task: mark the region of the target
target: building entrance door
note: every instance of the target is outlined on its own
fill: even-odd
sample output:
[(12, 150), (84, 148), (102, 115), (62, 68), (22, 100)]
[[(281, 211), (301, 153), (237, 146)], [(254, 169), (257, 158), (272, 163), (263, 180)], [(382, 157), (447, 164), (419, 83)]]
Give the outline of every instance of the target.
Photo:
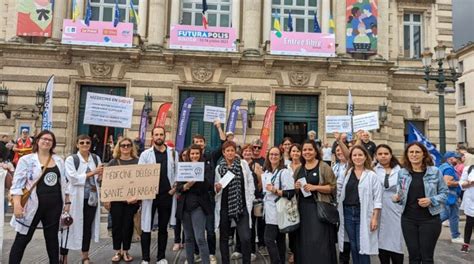
[(185, 146), (189, 146), (192, 142), (192, 136), (196, 134), (202, 134), (206, 139), (207, 146), (213, 149), (217, 148), (220, 144), (220, 141), (217, 129), (215, 129), (213, 123), (203, 122), (204, 110), (205, 105), (221, 107), (224, 107), (225, 92), (223, 92), (189, 91), (191, 90), (180, 90), (180, 97), (179, 112), (181, 112), (181, 108), (183, 103), (186, 98), (191, 97), (195, 97), (190, 113), (188, 124), (186, 132)]
[[(86, 134), (93, 138), (92, 143), (91, 150), (102, 158), (103, 154), (104, 139), (105, 133), (105, 126), (88, 125), (83, 123), (84, 119), (84, 115), (87, 96), (88, 92), (117, 95), (118, 96), (125, 96), (125, 88), (123, 87), (90, 86), (84, 85), (80, 89), (80, 98), (79, 107), (78, 126), (77, 135)], [(115, 143), (117, 139), (118, 135), (123, 135), (123, 128), (115, 128), (109, 127), (108, 131), (108, 135), (113, 137)]]
[(311, 130), (317, 131), (318, 117), (318, 96), (280, 94), (282, 95), (276, 95), (276, 104), (278, 108), (275, 119), (275, 135), (274, 142), (275, 146), (279, 145), (284, 137), (291, 137), (295, 143), (302, 143), (307, 137), (307, 132)]

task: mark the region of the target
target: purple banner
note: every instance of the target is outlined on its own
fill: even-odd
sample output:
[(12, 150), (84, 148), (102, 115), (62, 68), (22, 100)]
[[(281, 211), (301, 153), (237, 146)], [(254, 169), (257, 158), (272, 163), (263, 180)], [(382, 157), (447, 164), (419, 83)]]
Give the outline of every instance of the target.
[(246, 140), (247, 124), (248, 114), (247, 109), (240, 109), (240, 112), (242, 117), (243, 133), (243, 138), (242, 142), (244, 145)]
[(235, 132), (235, 128), (238, 117), (239, 110), (241, 103), (243, 99), (238, 99), (233, 101), (228, 119), (227, 121), (226, 132), (230, 132), (234, 133)]
[(148, 125), (147, 114), (145, 111), (145, 106), (143, 106), (141, 114), (139, 132), (139, 137), (142, 144), (144, 144), (145, 143), (147, 127)]
[(180, 152), (184, 149), (184, 145), (187, 127), (190, 112), (193, 102), (195, 98), (193, 97), (188, 97), (183, 103), (180, 114), (177, 132), (176, 139), (175, 149), (179, 152)]

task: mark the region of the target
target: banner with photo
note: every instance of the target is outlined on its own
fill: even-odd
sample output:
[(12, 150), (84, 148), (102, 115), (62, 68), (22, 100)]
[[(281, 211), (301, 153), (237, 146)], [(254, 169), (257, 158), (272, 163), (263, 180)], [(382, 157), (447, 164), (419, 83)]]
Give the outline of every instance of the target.
[(24, 36), (47, 37), (51, 37), (52, 33), (53, 8), (54, 4), (54, 0), (17, 0), (17, 36)]
[(346, 0), (346, 49), (348, 53), (360, 53), (373, 54), (377, 53), (378, 27), (378, 0)]

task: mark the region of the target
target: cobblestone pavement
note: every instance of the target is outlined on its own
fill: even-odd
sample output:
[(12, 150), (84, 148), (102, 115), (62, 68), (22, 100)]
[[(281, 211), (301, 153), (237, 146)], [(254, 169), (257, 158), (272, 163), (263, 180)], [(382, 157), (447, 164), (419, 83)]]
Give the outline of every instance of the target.
[[(449, 237), (449, 227), (443, 227), (442, 234), (438, 242), (435, 255), (435, 263), (458, 264), (470, 264), (474, 263), (474, 250), (467, 254), (460, 253), (460, 249), (461, 245), (451, 243)], [(103, 216), (103, 222), (101, 226), (101, 239), (100, 243), (92, 243), (90, 254), (91, 261), (96, 264), (101, 263), (111, 263), (111, 258), (115, 252), (112, 249), (112, 239), (107, 235), (106, 224), (106, 218)], [(35, 233), (33, 239), (27, 247), (22, 263), (48, 263), (48, 261), (42, 232), (39, 228)], [(15, 233), (7, 223), (4, 227), (4, 234), (3, 249), (1, 263), (8, 263), (8, 254), (14, 239)], [(169, 263), (184, 263), (185, 259), (185, 254), (184, 250), (173, 252), (171, 248), (173, 244), (173, 233), (171, 229), (169, 233), (170, 240), (168, 244), (168, 249), (166, 257)], [(135, 259), (132, 263), (140, 263), (141, 257), (140, 243), (133, 243), (131, 248), (130, 253)], [(157, 232), (153, 232), (152, 237), (152, 246), (151, 250), (152, 262), (155, 261), (157, 242), (156, 244)], [(80, 263), (80, 253), (72, 251), (69, 257), (69, 263)], [(265, 258), (258, 254), (257, 259), (254, 263), (264, 264), (265, 263), (270, 263), (269, 258)], [(372, 258), (372, 263), (379, 263), (377, 256)], [(460, 227), (461, 234), (464, 228), (464, 222), (461, 222)], [(11, 215), (6, 217), (5, 222), (10, 220)], [(406, 255), (405, 257), (405, 263), (409, 263)], [(317, 264), (317, 260), (313, 263)]]

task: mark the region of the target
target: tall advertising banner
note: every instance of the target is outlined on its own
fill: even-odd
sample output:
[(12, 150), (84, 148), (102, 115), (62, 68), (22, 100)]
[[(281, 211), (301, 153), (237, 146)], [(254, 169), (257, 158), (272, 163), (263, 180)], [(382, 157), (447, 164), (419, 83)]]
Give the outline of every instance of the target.
[(143, 145), (145, 143), (147, 127), (148, 126), (147, 113), (145, 110), (145, 104), (142, 108), (141, 116), (140, 120), (139, 135), (140, 141)]
[(234, 100), (231, 107), (229, 116), (227, 121), (226, 130), (224, 131), (234, 133), (237, 120), (238, 119), (239, 109), (243, 99), (236, 99), (238, 100)]
[(312, 33), (296, 32), (276, 32), (272, 32), (271, 37), (271, 47), (270, 54), (279, 55), (309, 56), (318, 57), (336, 57), (335, 44), (335, 35), (333, 34)]
[(184, 149), (184, 145), (187, 127), (188, 122), (191, 108), (194, 100), (196, 98), (192, 97), (188, 97), (183, 103), (180, 114), (177, 132), (176, 138), (175, 149), (179, 152), (180, 152)]
[(246, 109), (240, 109), (240, 111), (242, 118), (243, 136), (243, 138), (242, 143), (245, 144), (246, 140), (247, 127), (248, 117), (248, 110)]
[(262, 148), (260, 154), (261, 158), (265, 156), (268, 145), (268, 141), (270, 136), (271, 129), (273, 122), (274, 116), (277, 109), (277, 105), (272, 105), (267, 109), (264, 120), (261, 132), (260, 139), (263, 143)]
[(50, 130), (52, 129), (53, 121), (53, 101), (54, 79), (54, 75), (52, 75), (49, 79), (46, 86), (44, 102), (44, 110), (42, 120), (42, 130)]
[(377, 53), (378, 27), (378, 0), (346, 0), (346, 19), (347, 23), (346, 28), (346, 48), (348, 53), (360, 53), (373, 54)]
[(54, 4), (54, 0), (17, 0), (17, 36), (26, 36), (47, 37), (51, 37), (52, 33), (53, 8)]
[(172, 103), (170, 102), (165, 102), (167, 103), (163, 103), (160, 107), (155, 121), (154, 127), (165, 127), (166, 120), (168, 111), (172, 105)]
[(235, 29), (230, 27), (212, 27), (204, 28), (201, 26), (178, 25), (171, 26), (169, 45), (170, 49), (192, 50), (209, 51), (232, 52), (237, 52), (237, 47), (236, 43), (237, 37)]

